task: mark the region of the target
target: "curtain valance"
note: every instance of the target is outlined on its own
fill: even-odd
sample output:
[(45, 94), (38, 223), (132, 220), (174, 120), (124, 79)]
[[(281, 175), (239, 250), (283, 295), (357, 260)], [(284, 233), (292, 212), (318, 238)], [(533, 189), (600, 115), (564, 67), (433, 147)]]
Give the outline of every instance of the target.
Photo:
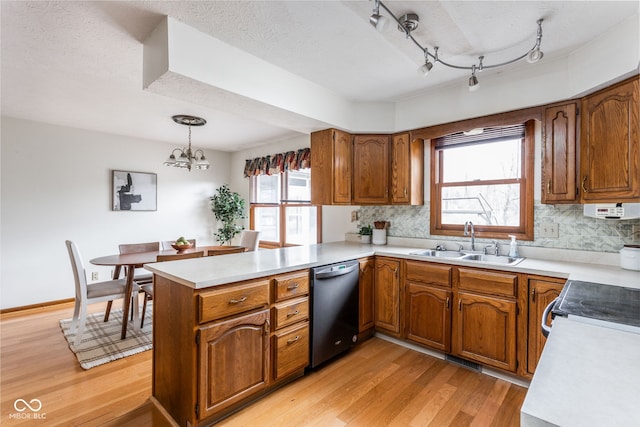
[(285, 153), (281, 153), (252, 159), (247, 159), (245, 163), (244, 176), (245, 178), (258, 175), (270, 175), (279, 174), (289, 170), (296, 170), (310, 168), (310, 148), (303, 148), (296, 151), (289, 151)]

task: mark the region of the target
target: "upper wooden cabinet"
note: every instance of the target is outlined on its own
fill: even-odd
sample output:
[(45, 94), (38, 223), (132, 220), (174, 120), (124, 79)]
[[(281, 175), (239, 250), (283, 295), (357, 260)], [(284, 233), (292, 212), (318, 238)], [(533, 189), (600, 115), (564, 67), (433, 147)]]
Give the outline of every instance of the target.
[(580, 186), (581, 200), (586, 203), (601, 202), (616, 202), (628, 200), (636, 201), (640, 195), (640, 111), (639, 80), (637, 76), (634, 78), (588, 96), (583, 99), (580, 153)]
[(577, 134), (576, 119), (578, 111), (576, 102), (549, 107), (544, 110), (543, 139), (542, 184), (542, 203), (576, 203), (578, 199), (576, 180), (576, 167), (577, 159), (576, 154)]
[(393, 135), (391, 146), (391, 204), (420, 205), (424, 204), (424, 144), (423, 140), (419, 139), (411, 141), (408, 133)]
[(311, 173), (312, 177), (311, 184), (311, 203), (315, 205), (351, 205), (352, 169), (352, 135), (335, 129), (328, 129), (311, 133)]
[(353, 141), (353, 202), (357, 205), (383, 205), (389, 203), (389, 166), (390, 162), (389, 151), (389, 136), (385, 135), (355, 135)]

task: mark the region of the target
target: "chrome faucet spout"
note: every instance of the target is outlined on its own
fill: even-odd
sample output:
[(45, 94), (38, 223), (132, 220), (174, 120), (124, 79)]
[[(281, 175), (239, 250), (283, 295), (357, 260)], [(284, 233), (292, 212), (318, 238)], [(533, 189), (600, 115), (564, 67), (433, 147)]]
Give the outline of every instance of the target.
[[(470, 221), (466, 221), (464, 227), (464, 236), (471, 236), (471, 250), (475, 252), (475, 233), (473, 223)], [(469, 231), (469, 227), (470, 229), (470, 234)]]

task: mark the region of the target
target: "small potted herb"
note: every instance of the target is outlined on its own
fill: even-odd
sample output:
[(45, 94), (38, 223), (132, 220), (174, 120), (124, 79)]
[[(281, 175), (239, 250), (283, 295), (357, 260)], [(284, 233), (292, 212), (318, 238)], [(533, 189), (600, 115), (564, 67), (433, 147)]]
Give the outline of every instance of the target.
[(360, 227), (358, 233), (360, 236), (362, 243), (371, 243), (372, 227), (371, 225), (364, 225)]

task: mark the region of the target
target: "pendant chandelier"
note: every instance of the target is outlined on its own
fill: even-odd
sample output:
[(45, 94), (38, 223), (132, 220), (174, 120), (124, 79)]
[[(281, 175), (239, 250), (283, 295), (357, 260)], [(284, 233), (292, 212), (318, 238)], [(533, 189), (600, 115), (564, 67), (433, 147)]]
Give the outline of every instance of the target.
[[(170, 166), (180, 168), (185, 168), (190, 171), (192, 167), (196, 169), (203, 170), (209, 169), (210, 164), (205, 158), (203, 150), (199, 149), (192, 151), (191, 140), (191, 126), (202, 126), (206, 124), (206, 120), (202, 118), (188, 115), (176, 115), (171, 118), (177, 123), (188, 126), (188, 148), (175, 148), (169, 157), (164, 163), (165, 166)], [(180, 153), (176, 159), (176, 152)]]
[(387, 17), (380, 14), (380, 8), (384, 9), (389, 16), (397, 23), (397, 27), (399, 31), (405, 34), (406, 38), (410, 40), (420, 49), (424, 56), (424, 64), (419, 67), (417, 71), (421, 76), (427, 76), (436, 62), (450, 68), (472, 71), (468, 81), (468, 86), (470, 91), (476, 91), (479, 87), (479, 82), (475, 72), (480, 72), (484, 69), (497, 68), (511, 64), (526, 58), (527, 62), (534, 63), (542, 59), (543, 53), (540, 49), (542, 34), (542, 25), (543, 19), (537, 20), (537, 34), (534, 46), (529, 50), (523, 54), (513, 59), (500, 63), (488, 65), (484, 63), (484, 56), (478, 56), (478, 64), (473, 64), (469, 66), (452, 64), (444, 61), (438, 57), (438, 45), (433, 48), (432, 54), (427, 47), (423, 47), (413, 36), (411, 32), (418, 28), (419, 20), (419, 16), (414, 13), (407, 13), (399, 18), (394, 15), (388, 7), (379, 0), (375, 0), (375, 5), (372, 14), (369, 19), (370, 24), (380, 32), (383, 32), (389, 21)]

